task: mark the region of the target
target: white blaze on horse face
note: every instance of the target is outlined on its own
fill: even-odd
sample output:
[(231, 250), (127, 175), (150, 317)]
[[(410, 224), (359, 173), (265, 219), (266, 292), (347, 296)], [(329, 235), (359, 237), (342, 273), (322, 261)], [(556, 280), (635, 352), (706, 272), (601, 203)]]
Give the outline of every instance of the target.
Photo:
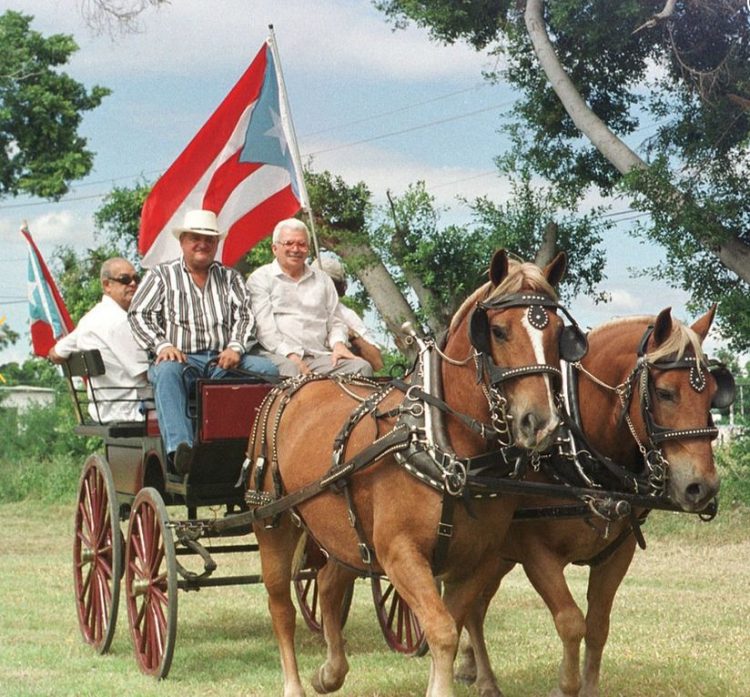
[[(526, 313), (522, 317), (521, 324), (526, 330), (532, 346), (537, 364), (545, 365), (547, 362), (544, 349), (543, 336), (543, 331), (532, 326), (529, 321)], [(554, 417), (556, 411), (551, 381), (549, 374), (542, 374), (547, 389), (549, 410), (550, 415)], [(553, 418), (550, 421), (555, 421), (554, 426), (550, 424), (553, 428), (557, 426), (557, 420)]]

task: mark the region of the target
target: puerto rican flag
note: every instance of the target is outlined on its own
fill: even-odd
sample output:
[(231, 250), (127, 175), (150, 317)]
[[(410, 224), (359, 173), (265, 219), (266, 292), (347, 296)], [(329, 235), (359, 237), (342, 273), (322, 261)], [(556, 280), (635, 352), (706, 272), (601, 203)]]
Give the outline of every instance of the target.
[(73, 323), (62, 298), (43, 258), (32, 238), (25, 223), (20, 230), (29, 246), (28, 271), (27, 275), (30, 322), (30, 331), (33, 351), (36, 356), (46, 357), (59, 338), (73, 330)]
[(144, 267), (149, 268), (158, 263), (176, 258), (180, 255), (179, 243), (172, 234), (173, 228), (182, 226), (185, 213), (193, 209), (213, 210), (217, 215), (220, 229), (229, 233), (221, 242), (217, 255), (225, 265), (233, 265), (259, 241), (270, 234), (277, 222), (298, 212), (304, 200), (304, 183), (290, 147), (293, 134), (285, 100), (281, 100), (272, 47), (267, 40), (248, 69), (186, 148), (155, 185), (144, 204), (139, 235), (139, 249)]

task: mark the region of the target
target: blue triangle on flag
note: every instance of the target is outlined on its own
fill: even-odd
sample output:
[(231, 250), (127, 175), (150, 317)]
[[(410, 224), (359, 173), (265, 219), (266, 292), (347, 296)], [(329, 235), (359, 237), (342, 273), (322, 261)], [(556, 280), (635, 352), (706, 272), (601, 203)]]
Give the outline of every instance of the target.
[(251, 115), (246, 131), (245, 140), (239, 159), (240, 162), (267, 164), (282, 167), (290, 172), (292, 188), (298, 197), (297, 184), (292, 156), (286, 137), (279, 104), (279, 92), (272, 52), (267, 47), (267, 61), (262, 89)]

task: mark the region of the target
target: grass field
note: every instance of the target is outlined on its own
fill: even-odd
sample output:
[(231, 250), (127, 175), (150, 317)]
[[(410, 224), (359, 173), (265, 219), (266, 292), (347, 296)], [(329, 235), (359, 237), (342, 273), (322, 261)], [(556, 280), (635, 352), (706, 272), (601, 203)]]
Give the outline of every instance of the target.
[[(139, 674), (132, 656), (124, 606), (120, 608), (118, 629), (110, 655), (96, 656), (80, 639), (73, 601), (71, 560), (72, 507), (28, 502), (0, 505), (1, 554), (0, 577), (0, 696), (52, 695), (91, 696), (128, 695), (171, 697), (222, 695), (270, 696), (282, 694), (278, 659), (262, 586), (206, 589), (198, 593), (180, 594), (177, 645), (169, 679), (158, 683)], [(750, 513), (746, 511), (722, 511), (714, 522), (705, 525), (692, 516), (654, 513), (646, 528), (648, 550), (639, 551), (616, 601), (610, 638), (603, 665), (602, 695), (629, 697), (750, 696), (750, 538)], [(493, 661), (506, 697), (547, 695), (555, 682), (560, 649), (548, 612), (518, 569), (511, 572), (490, 612), (487, 635)], [(346, 630), (351, 672), (340, 694), (355, 697), (401, 697), (425, 694), (429, 659), (403, 658), (387, 650), (373, 612), (369, 584), (359, 581)], [(323, 658), (323, 640), (311, 635), (299, 621), (298, 644), (303, 677), (308, 677)], [(572, 567), (568, 576), (577, 598), (584, 603), (586, 570)], [(257, 558), (235, 558), (228, 562), (234, 572), (250, 572), (257, 568)], [(469, 686), (458, 686), (457, 695), (475, 694)]]

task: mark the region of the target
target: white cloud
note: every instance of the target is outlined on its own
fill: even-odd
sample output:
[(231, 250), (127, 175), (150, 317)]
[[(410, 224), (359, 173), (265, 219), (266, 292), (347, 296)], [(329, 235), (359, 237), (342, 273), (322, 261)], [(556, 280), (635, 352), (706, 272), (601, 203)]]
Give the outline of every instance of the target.
[[(372, 145), (361, 144), (356, 146), (322, 153), (312, 158), (312, 170), (319, 172), (327, 170), (343, 178), (350, 186), (364, 180), (377, 202), (385, 202), (386, 191), (390, 190), (396, 194), (403, 193), (409, 185), (423, 180), (429, 192), (435, 196), (438, 205), (457, 206), (457, 197), (471, 199), (488, 194), (493, 200), (502, 200), (508, 195), (509, 185), (506, 179), (501, 179), (491, 167), (484, 169), (454, 166), (432, 165), (398, 150), (387, 149)], [(320, 151), (337, 147), (334, 140), (318, 146)]]
[(93, 226), (90, 215), (81, 216), (69, 210), (62, 210), (40, 215), (29, 220), (29, 226), (36, 244), (55, 245), (69, 245), (80, 251), (94, 245)]

